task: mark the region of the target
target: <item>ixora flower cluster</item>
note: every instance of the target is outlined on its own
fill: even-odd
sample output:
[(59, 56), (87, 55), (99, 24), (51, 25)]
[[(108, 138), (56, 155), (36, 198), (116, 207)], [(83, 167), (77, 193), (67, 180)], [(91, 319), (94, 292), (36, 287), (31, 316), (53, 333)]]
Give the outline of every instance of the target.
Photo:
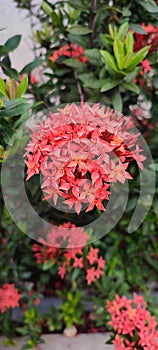
[[(99, 249), (88, 246), (84, 248), (89, 238), (88, 234), (81, 228), (77, 228), (74, 224), (68, 223), (59, 226), (57, 234), (57, 238), (60, 238), (59, 232), (61, 231), (61, 238), (63, 241), (63, 228), (66, 229), (65, 235), (65, 239), (69, 238), (71, 244), (71, 236), (74, 244), (73, 238), (76, 230), (76, 237), (79, 237), (82, 246), (69, 249), (63, 249), (52, 247), (54, 245), (55, 233), (53, 229), (47, 236), (48, 238), (47, 242), (42, 239), (42, 238), (38, 241), (43, 244), (42, 246), (34, 244), (32, 249), (36, 258), (37, 264), (45, 264), (52, 261), (52, 266), (56, 265), (58, 269), (58, 274), (63, 280), (67, 273), (71, 273), (75, 268), (79, 268), (86, 272), (86, 280), (88, 285), (100, 278), (104, 273), (105, 261), (102, 256), (98, 256)], [(51, 246), (50, 246), (46, 245), (48, 241), (50, 242)], [(71, 230), (68, 229), (71, 228)], [(77, 231), (80, 230), (80, 232)], [(80, 233), (80, 235), (77, 234)]]
[(141, 25), (142, 29), (147, 33), (142, 34), (138, 33), (135, 33), (135, 40), (134, 47), (134, 51), (139, 51), (139, 50), (147, 45), (150, 45), (149, 53), (152, 53), (157, 50), (158, 42), (158, 26), (156, 27), (155, 27), (150, 23), (147, 25), (146, 26), (143, 22)]
[(147, 305), (143, 297), (144, 296), (138, 296), (135, 292), (133, 299), (128, 299), (124, 295), (121, 299), (117, 294), (113, 301), (107, 301), (107, 309), (111, 316), (111, 320), (109, 323), (112, 327), (114, 332), (114, 336), (112, 336), (111, 341), (115, 346), (115, 350), (158, 350), (158, 338), (157, 323), (154, 316), (153, 318), (150, 313), (147, 309)]
[(19, 306), (19, 301), (21, 297), (21, 296), (18, 291), (15, 287), (14, 284), (4, 283), (0, 289), (0, 312), (2, 313), (6, 312), (9, 308), (13, 308)]
[(74, 58), (83, 63), (87, 62), (87, 59), (84, 54), (84, 49), (80, 46), (77, 45), (73, 43), (71, 43), (67, 45), (64, 45), (57, 50), (54, 51), (53, 55), (49, 56), (49, 60), (53, 61), (51, 62), (56, 62), (56, 61), (59, 57), (64, 56), (71, 58)]
[(118, 181), (124, 183), (126, 179), (132, 179), (131, 175), (126, 171), (129, 164), (132, 160), (136, 160), (138, 165), (142, 170), (145, 156), (141, 155), (142, 150), (139, 147), (138, 142), (139, 133), (134, 134), (131, 130), (133, 126), (132, 118), (126, 118), (123, 114), (119, 114), (109, 108), (101, 107), (99, 103), (92, 106), (82, 101), (79, 106), (73, 103), (58, 109), (56, 113), (50, 113), (49, 117), (44, 121), (39, 123), (36, 130), (32, 130), (31, 139), (26, 148), (26, 155), (27, 176), (26, 180), (28, 180), (35, 174), (42, 174), (43, 178), (41, 186), (42, 190), (46, 193), (44, 199), (53, 199), (55, 206), (57, 203), (58, 197), (62, 198), (64, 204), (68, 205), (71, 210), (73, 206), (76, 213), (79, 214), (81, 209), (87, 212), (93, 209), (95, 206), (104, 212), (103, 200), (109, 200), (109, 190), (110, 184)]

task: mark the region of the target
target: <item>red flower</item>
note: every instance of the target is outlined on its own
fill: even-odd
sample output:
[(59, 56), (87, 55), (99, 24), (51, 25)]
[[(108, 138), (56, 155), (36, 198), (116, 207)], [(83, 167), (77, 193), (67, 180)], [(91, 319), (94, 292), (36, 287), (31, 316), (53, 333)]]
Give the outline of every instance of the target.
[(87, 62), (87, 58), (84, 55), (84, 49), (81, 47), (73, 43), (69, 43), (71, 44), (65, 45), (61, 47), (57, 50), (54, 51), (53, 55), (49, 56), (49, 60), (52, 60), (50, 61), (55, 62), (59, 57), (64, 56), (76, 58), (79, 61), (84, 63)]
[(149, 311), (146, 308), (146, 303), (143, 297), (139, 296), (135, 293), (133, 299), (127, 299), (124, 295), (121, 299), (117, 294), (113, 301), (107, 301), (107, 309), (111, 315), (111, 321), (108, 323), (113, 327), (115, 338), (112, 342), (115, 346), (115, 350), (121, 350), (125, 349), (132, 350), (142, 349), (149, 350), (158, 350), (158, 340), (157, 323), (154, 317), (151, 316)]
[(27, 180), (35, 174), (42, 173), (42, 183), (41, 188), (46, 194), (44, 199), (52, 198), (56, 206), (59, 196), (64, 199), (63, 203), (67, 205), (71, 211), (73, 206), (78, 215), (83, 208), (87, 211), (92, 210), (95, 206), (101, 210), (105, 210), (103, 203), (104, 200), (109, 200), (109, 184), (117, 181), (124, 183), (126, 179), (132, 178), (127, 171), (128, 164), (134, 159), (139, 159), (139, 165), (142, 169), (142, 162), (146, 158), (140, 155), (141, 151), (136, 147), (139, 134), (135, 135), (129, 131), (133, 126), (132, 118), (126, 119), (121, 113), (121, 115), (108, 108), (106, 109), (95, 103), (92, 107), (87, 104), (82, 102), (79, 106), (72, 104), (58, 110), (56, 114), (51, 114), (49, 118), (42, 122), (37, 126), (38, 130), (33, 130), (31, 140), (26, 148)]
[(6, 283), (5, 285), (4, 283), (0, 289), (0, 311), (3, 313), (9, 309), (9, 308), (13, 308), (19, 306), (19, 301), (21, 297), (21, 296), (18, 291), (14, 286), (14, 284), (10, 284)]
[(98, 261), (98, 255), (99, 249), (95, 249), (92, 247), (90, 247), (90, 251), (88, 255), (87, 254), (87, 259), (91, 265), (92, 263), (93, 265), (93, 263)]
[(149, 61), (146, 59), (142, 61), (141, 60), (142, 72), (141, 71), (142, 75), (145, 73), (146, 73), (152, 70), (152, 66), (151, 68)]
[(34, 74), (32, 72), (30, 75), (30, 84), (33, 85), (38, 82), (38, 80)]
[(151, 53), (157, 50), (158, 42), (158, 25), (157, 27), (151, 26), (153, 25), (149, 23), (147, 26), (142, 23), (142, 27), (146, 32), (146, 34), (143, 34), (135, 33), (135, 36), (134, 51), (138, 51), (142, 48), (147, 45), (151, 45), (150, 50), (149, 48), (149, 53)]
[(88, 269), (87, 268), (87, 273), (86, 277), (87, 281), (87, 285), (89, 285), (93, 282), (95, 282), (96, 278), (95, 272), (96, 272), (95, 268), (93, 267)]

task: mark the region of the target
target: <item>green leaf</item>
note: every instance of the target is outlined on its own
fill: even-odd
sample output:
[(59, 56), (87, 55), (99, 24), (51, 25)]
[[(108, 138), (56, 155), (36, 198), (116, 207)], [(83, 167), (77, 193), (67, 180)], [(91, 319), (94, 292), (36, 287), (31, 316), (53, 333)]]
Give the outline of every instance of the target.
[(93, 59), (98, 61), (99, 59), (100, 61), (100, 53), (99, 49), (93, 48), (95, 49), (89, 49), (85, 50), (85, 55), (86, 55), (88, 59)]
[(154, 164), (150, 164), (149, 167), (151, 169), (157, 172), (158, 172), (158, 163), (152, 163)]
[(122, 41), (118, 39), (118, 38), (117, 36), (114, 40), (113, 48), (115, 56), (117, 63), (119, 69), (122, 70), (123, 68), (124, 52), (124, 46)]
[(42, 269), (44, 271), (48, 270), (53, 266), (53, 262), (54, 261), (50, 260), (49, 261), (43, 264)]
[(107, 79), (105, 84), (101, 87), (101, 92), (103, 92), (108, 91), (117, 86), (120, 82), (120, 80), (117, 80)]
[(62, 1), (70, 4), (70, 5), (81, 12), (86, 12), (88, 13), (89, 11), (87, 6), (83, 4), (83, 0), (70, 0), (66, 1), (64, 0)]
[(27, 102), (26, 103), (26, 99), (19, 98), (8, 101), (4, 101), (6, 102), (4, 103), (5, 109), (0, 110), (0, 118), (6, 117), (10, 117), (17, 116), (24, 113), (29, 109), (30, 109), (31, 106), (32, 105)]
[(129, 71), (134, 69), (144, 58), (147, 54), (149, 50), (150, 46), (147, 46), (143, 48), (136, 53), (135, 54), (133, 58), (132, 56), (130, 62), (128, 62), (128, 65), (127, 63), (125, 67), (129, 70)]
[(127, 8), (129, 7), (123, 7), (122, 11), (123, 9), (123, 17), (127, 17), (131, 16), (131, 11)]
[(11, 50), (8, 46), (2, 45), (0, 45), (0, 56), (4, 56), (8, 54)]
[(112, 96), (112, 102), (114, 109), (121, 113), (122, 111), (122, 107), (123, 107), (121, 95), (119, 91), (120, 90), (115, 90), (115, 91)]
[(76, 44), (83, 47), (83, 48), (87, 48), (88, 44), (88, 37), (82, 36), (84, 35), (80, 36), (81, 35), (68, 34), (68, 39), (71, 40), (69, 41), (75, 43)]
[(138, 3), (146, 10), (150, 13), (153, 13), (157, 14), (158, 12), (158, 7), (154, 1), (150, 0), (146, 1), (138, 0)]
[(141, 93), (140, 92), (140, 90), (138, 86), (133, 82), (127, 82), (129, 83), (124, 82), (122, 85), (125, 89), (136, 93), (137, 94)]
[(0, 90), (1, 94), (2, 94), (7, 98), (9, 98), (8, 94), (6, 90), (6, 85), (3, 79), (1, 77), (0, 80)]
[(73, 21), (79, 18), (80, 14), (80, 11), (79, 11), (75, 9), (69, 4), (67, 4), (67, 11), (69, 18), (73, 20)]
[(12, 79), (17, 80), (15, 81), (19, 80), (19, 72), (18, 74), (17, 70), (14, 69), (6, 66), (5, 69), (3, 66), (2, 68), (3, 72)]
[(22, 104), (26, 102), (26, 98), (22, 97), (24, 98), (16, 98), (9, 101), (5, 101), (4, 104), (5, 108), (10, 109), (17, 107)]
[(41, 5), (41, 7), (45, 13), (49, 16), (51, 16), (52, 12), (53, 11), (51, 6), (48, 4), (46, 3), (48, 2), (43, 1)]
[(100, 52), (103, 58), (108, 64), (115, 72), (120, 73), (120, 72), (117, 67), (116, 64), (114, 57), (107, 51), (105, 50), (101, 50)]
[(125, 82), (129, 82), (133, 81), (133, 79), (137, 77), (137, 76), (140, 71), (140, 67), (136, 67), (133, 71), (127, 74), (125, 78), (124, 77)]
[(119, 39), (123, 39), (126, 35), (128, 31), (129, 27), (128, 22), (123, 23), (119, 28), (118, 33), (118, 35)]
[(19, 85), (17, 91), (17, 97), (21, 97), (26, 91), (28, 86), (28, 77), (24, 77), (24, 80), (23, 78)]
[(130, 32), (129, 32), (126, 38), (125, 43), (126, 47), (126, 51), (127, 53), (131, 53), (132, 54), (133, 53), (134, 43), (134, 38), (132, 33)]
[(67, 31), (72, 34), (79, 35), (85, 35), (93, 32), (92, 30), (83, 26), (77, 24), (72, 26), (68, 28), (67, 27)]
[(27, 73), (29, 73), (34, 69), (42, 65), (43, 61), (43, 59), (39, 58), (36, 59), (28, 64), (21, 70), (20, 74)]
[(60, 19), (58, 15), (57, 15), (55, 11), (52, 11), (51, 16), (52, 22), (55, 26), (59, 26), (60, 24)]
[(129, 29), (130, 29), (135, 32), (141, 34), (147, 34), (147, 32), (139, 25), (134, 23), (130, 23), (129, 25)]
[(22, 114), (20, 118), (14, 123), (14, 128), (17, 129), (19, 128), (28, 120), (29, 116), (29, 111), (27, 110), (26, 112)]
[(101, 41), (106, 48), (108, 48), (113, 44), (113, 40), (109, 34), (100, 34), (100, 37)]
[(63, 63), (69, 67), (71, 67), (75, 69), (84, 69), (85, 67), (85, 63), (81, 62), (74, 58), (69, 58), (63, 61)]
[(10, 38), (6, 41), (5, 46), (9, 47), (12, 52), (14, 50), (19, 46), (21, 39), (22, 36), (21, 35), (16, 35)]

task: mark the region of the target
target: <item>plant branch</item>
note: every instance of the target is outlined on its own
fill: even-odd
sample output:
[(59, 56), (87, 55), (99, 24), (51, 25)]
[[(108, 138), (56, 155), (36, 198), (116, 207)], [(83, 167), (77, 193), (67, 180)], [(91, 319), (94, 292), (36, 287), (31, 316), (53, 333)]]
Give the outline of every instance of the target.
[(95, 13), (97, 5), (97, 0), (92, 0), (91, 4), (91, 8), (90, 23), (90, 29), (93, 31), (91, 35), (90, 34), (90, 38), (89, 47), (92, 48), (93, 48), (94, 44), (94, 37), (95, 21)]

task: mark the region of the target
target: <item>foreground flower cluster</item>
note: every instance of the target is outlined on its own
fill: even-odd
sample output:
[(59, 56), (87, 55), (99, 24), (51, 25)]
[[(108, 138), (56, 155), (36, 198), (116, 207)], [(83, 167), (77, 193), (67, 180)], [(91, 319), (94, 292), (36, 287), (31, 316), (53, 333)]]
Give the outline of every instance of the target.
[(124, 295), (121, 299), (117, 294), (113, 301), (107, 301), (107, 309), (111, 316), (111, 321), (108, 323), (112, 326), (114, 333), (114, 337), (110, 340), (115, 346), (116, 350), (153, 350), (158, 350), (158, 338), (157, 323), (154, 316), (153, 318), (150, 313), (147, 309), (147, 305), (143, 297), (144, 296), (138, 296), (135, 292), (133, 299), (128, 299)]
[[(66, 224), (60, 225), (58, 229), (51, 231), (47, 236), (47, 240), (40, 238), (39, 242), (43, 244), (42, 246), (34, 244), (32, 249), (36, 258), (37, 264), (45, 264), (51, 261), (52, 265), (56, 265), (58, 269), (58, 274), (63, 280), (67, 273), (72, 273), (75, 268), (79, 268), (86, 272), (86, 280), (88, 285), (100, 278), (104, 273), (105, 261), (102, 257), (98, 255), (99, 249), (88, 246), (85, 249), (84, 246), (88, 241), (89, 237), (87, 233), (81, 228), (76, 228), (71, 222)], [(73, 246), (77, 239), (77, 245), (80, 241), (80, 246), (69, 249), (64, 249), (60, 248), (63, 244), (63, 242), (69, 238), (68, 248)], [(58, 243), (59, 241), (58, 247), (51, 247), (56, 244), (56, 238), (58, 238)], [(49, 243), (52, 246), (48, 246), (48, 241)], [(57, 234), (54, 232), (57, 231)]]
[(118, 181), (124, 183), (126, 179), (132, 178), (126, 170), (130, 161), (135, 160), (142, 170), (145, 157), (140, 153), (142, 152), (137, 143), (139, 133), (135, 134), (130, 130), (133, 126), (132, 119), (121, 115), (108, 108), (102, 107), (98, 104), (91, 106), (86, 103), (81, 102), (79, 106), (73, 103), (63, 108), (59, 108), (57, 112), (49, 116), (44, 122), (40, 122), (36, 130), (32, 131), (31, 139), (26, 148), (26, 155), (27, 176), (26, 180), (28, 180), (35, 174), (41, 173), (43, 177), (41, 188), (46, 194), (45, 199), (53, 199), (55, 206), (59, 197), (65, 200), (62, 202), (68, 206), (71, 210), (73, 206), (76, 213), (79, 214), (81, 210), (86, 209), (86, 212), (92, 210), (95, 206), (104, 211), (103, 200), (109, 200), (109, 188), (111, 183)]
[(13, 308), (19, 306), (19, 301), (21, 297), (21, 296), (18, 291), (14, 286), (14, 284), (4, 283), (0, 289), (0, 312), (2, 313), (6, 312), (9, 308)]

